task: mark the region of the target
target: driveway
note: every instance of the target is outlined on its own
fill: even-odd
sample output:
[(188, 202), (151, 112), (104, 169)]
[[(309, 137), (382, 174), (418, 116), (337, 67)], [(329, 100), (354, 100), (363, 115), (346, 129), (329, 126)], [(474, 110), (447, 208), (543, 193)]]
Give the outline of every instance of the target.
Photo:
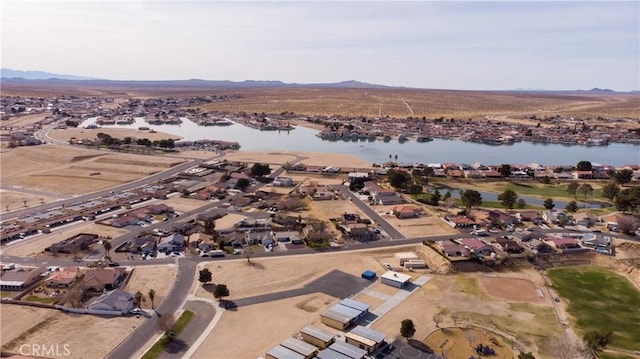
[(180, 350), (174, 353), (163, 352), (160, 357), (162, 359), (178, 359), (182, 358), (188, 349), (192, 346), (209, 324), (213, 318), (216, 312), (215, 308), (211, 303), (195, 300), (186, 303), (183, 309), (193, 311), (194, 315), (188, 325), (184, 329), (177, 339), (182, 342), (183, 346)]

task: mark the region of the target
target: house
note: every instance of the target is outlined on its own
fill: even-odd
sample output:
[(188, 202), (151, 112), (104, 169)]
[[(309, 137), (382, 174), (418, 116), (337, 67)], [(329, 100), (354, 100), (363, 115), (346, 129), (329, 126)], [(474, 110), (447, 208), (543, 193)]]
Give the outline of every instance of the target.
[(470, 227), (477, 224), (476, 221), (468, 217), (464, 216), (445, 216), (443, 219), (444, 221), (453, 227), (456, 228)]
[(591, 213), (587, 212), (580, 212), (574, 214), (573, 217), (577, 225), (583, 226), (586, 227), (590, 227), (594, 225), (597, 221), (597, 217)]
[(276, 176), (278, 177), (275, 177), (272, 183), (273, 186), (280, 187), (287, 187), (294, 186), (295, 184), (294, 180), (290, 177)]
[(128, 313), (134, 308), (134, 297), (130, 294), (119, 289), (114, 289), (99, 296), (87, 304), (87, 309), (94, 310), (99, 310), (119, 312), (123, 314)]
[(90, 246), (98, 242), (98, 235), (92, 234), (81, 233), (70, 238), (59, 242), (52, 245), (46, 248), (45, 247), (45, 251), (55, 253), (62, 253), (73, 254), (89, 249)]
[(300, 237), (299, 232), (295, 231), (280, 231), (276, 232), (272, 231), (271, 234), (274, 242), (286, 242), (301, 241)]
[(299, 188), (298, 192), (302, 195), (307, 195), (312, 196), (316, 191), (318, 187), (318, 185), (317, 181), (308, 181)]
[(523, 252), (524, 250), (521, 245), (516, 242), (516, 241), (509, 239), (502, 238), (498, 238), (495, 243), (499, 246), (499, 248), (505, 252), (512, 254), (519, 254)]
[(43, 268), (34, 268), (21, 267), (11, 270), (3, 270), (0, 274), (0, 289), (5, 290), (16, 291), (25, 289), (40, 279), (40, 275), (46, 270)]
[(592, 179), (593, 177), (593, 171), (573, 171), (572, 174), (573, 178), (576, 179)]
[(384, 343), (385, 339), (385, 335), (382, 333), (366, 327), (358, 325), (349, 332), (345, 334), (345, 339), (346, 343), (353, 345), (356, 347), (363, 349), (368, 353), (371, 353), (375, 351)]
[(413, 218), (419, 217), (419, 216), (422, 211), (420, 208), (413, 206), (407, 205), (403, 205), (405, 206), (396, 206), (392, 208), (392, 214), (398, 218), (400, 219)]
[(351, 183), (363, 183), (369, 180), (370, 178), (370, 174), (366, 172), (350, 172), (348, 175), (348, 182)]
[(83, 289), (99, 292), (106, 290), (113, 290), (118, 286), (119, 282), (125, 273), (125, 268), (101, 268), (87, 271), (82, 280)]
[(582, 238), (581, 242), (583, 246), (592, 248), (603, 247), (607, 247), (611, 245), (611, 237), (607, 236), (601, 236), (594, 233), (585, 233)]
[(49, 275), (46, 282), (46, 286), (50, 287), (59, 288), (67, 288), (71, 287), (74, 283), (83, 277), (83, 273), (81, 272), (79, 267), (68, 267), (59, 271), (55, 271)]
[(175, 233), (163, 239), (161, 243), (157, 247), (157, 251), (167, 253), (175, 251), (181, 251), (184, 245), (184, 235), (177, 233)]
[(488, 245), (481, 241), (475, 238), (461, 238), (460, 243), (466, 247), (471, 251), (477, 255), (488, 255), (493, 252), (493, 248), (489, 245)]
[(564, 252), (570, 250), (581, 249), (580, 245), (575, 239), (567, 237), (563, 237), (559, 238), (555, 237), (547, 237), (545, 240), (547, 243)]
[(488, 217), (489, 219), (492, 223), (509, 225), (513, 225), (519, 223), (519, 219), (515, 216), (496, 210), (490, 210), (488, 213)]
[(444, 254), (448, 257), (465, 257), (469, 256), (470, 252), (469, 249), (465, 248), (463, 245), (451, 242), (446, 242), (442, 244), (442, 250)]
[(349, 233), (350, 237), (356, 240), (361, 241), (368, 241), (376, 239), (376, 233), (372, 230), (364, 223), (351, 223), (346, 225), (347, 232)]
[(169, 214), (174, 212), (173, 208), (165, 204), (161, 203), (152, 205), (146, 207), (147, 212), (150, 214), (154, 215)]
[(148, 255), (153, 253), (157, 245), (156, 238), (152, 236), (144, 236), (135, 238), (123, 247), (122, 251), (128, 251), (134, 254), (146, 254)]
[(375, 193), (373, 197), (376, 204), (385, 205), (392, 205), (404, 203), (402, 197), (396, 192), (392, 190), (380, 190)]
[(539, 212), (535, 211), (524, 211), (516, 213), (516, 217), (520, 222), (525, 221), (532, 222), (536, 224), (539, 224), (543, 222), (543, 220)]
[(249, 245), (253, 245), (265, 243), (273, 243), (271, 233), (267, 231), (248, 231), (246, 232), (245, 233), (245, 242)]
[(524, 243), (524, 244), (531, 249), (534, 253), (545, 254), (554, 253), (556, 252), (552, 246), (538, 239), (533, 239), (531, 240)]
[(389, 285), (395, 287), (399, 288), (403, 288), (410, 284), (411, 280), (411, 276), (403, 274), (393, 271), (388, 271), (381, 275), (381, 283)]
[(312, 199), (315, 200), (330, 200), (334, 199), (335, 196), (333, 192), (326, 190), (316, 190), (316, 192), (312, 195)]
[(335, 335), (318, 327), (312, 325), (308, 325), (300, 330), (300, 336), (304, 341), (317, 347), (323, 349), (327, 347), (332, 344), (335, 340)]
[(193, 243), (202, 251), (208, 251), (213, 249), (217, 247), (214, 241), (212, 236), (208, 234), (200, 232), (196, 232), (191, 234), (188, 238), (189, 243)]

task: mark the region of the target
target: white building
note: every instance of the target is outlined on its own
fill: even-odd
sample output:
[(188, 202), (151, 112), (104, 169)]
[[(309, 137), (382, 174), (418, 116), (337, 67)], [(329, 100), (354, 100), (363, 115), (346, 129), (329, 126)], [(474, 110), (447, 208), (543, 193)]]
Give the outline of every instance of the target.
[(381, 276), (381, 282), (388, 285), (399, 288), (402, 288), (408, 285), (411, 281), (411, 276), (395, 272), (396, 271), (388, 271)]

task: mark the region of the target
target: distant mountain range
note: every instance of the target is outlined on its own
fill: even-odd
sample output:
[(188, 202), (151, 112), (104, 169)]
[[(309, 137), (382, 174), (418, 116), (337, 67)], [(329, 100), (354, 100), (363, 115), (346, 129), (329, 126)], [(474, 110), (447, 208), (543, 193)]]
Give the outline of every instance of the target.
[[(163, 87), (224, 88), (320, 88), (365, 89), (413, 89), (409, 87), (388, 86), (351, 80), (334, 83), (311, 83), (307, 84), (293, 83), (287, 83), (280, 81), (271, 81), (249, 80), (239, 82), (226, 80), (203, 80), (199, 79), (179, 80), (140, 80), (110, 80), (95, 78), (60, 74), (38, 71), (26, 71), (0, 68), (0, 77), (5, 82), (40, 82), (48, 84), (67, 84), (79, 81), (86, 85), (138, 86), (152, 87), (156, 86)], [(640, 93), (639, 91), (619, 92), (609, 89), (594, 88), (589, 90), (565, 90), (561, 91), (553, 90), (517, 88), (506, 92), (571, 92), (601, 94), (630, 93)]]

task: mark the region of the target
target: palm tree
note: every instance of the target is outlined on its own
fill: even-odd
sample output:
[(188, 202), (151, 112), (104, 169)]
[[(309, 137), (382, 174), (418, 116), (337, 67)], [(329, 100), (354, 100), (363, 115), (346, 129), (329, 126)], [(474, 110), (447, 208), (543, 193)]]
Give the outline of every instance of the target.
[(605, 350), (609, 342), (612, 332), (604, 333), (597, 331), (590, 331), (585, 334), (584, 338), (586, 347), (585, 350), (585, 356), (590, 359), (599, 358), (601, 353)]
[(141, 308), (141, 304), (146, 301), (145, 300), (144, 295), (139, 291), (135, 293), (134, 297), (136, 305), (139, 308)]
[(152, 309), (155, 311), (154, 301), (155, 299), (155, 294), (156, 294), (154, 289), (149, 289), (148, 294), (148, 296), (151, 302)]
[(106, 252), (106, 258), (110, 258), (110, 251), (112, 248), (112, 247), (111, 243), (107, 240), (106, 239), (102, 241), (102, 244)]

